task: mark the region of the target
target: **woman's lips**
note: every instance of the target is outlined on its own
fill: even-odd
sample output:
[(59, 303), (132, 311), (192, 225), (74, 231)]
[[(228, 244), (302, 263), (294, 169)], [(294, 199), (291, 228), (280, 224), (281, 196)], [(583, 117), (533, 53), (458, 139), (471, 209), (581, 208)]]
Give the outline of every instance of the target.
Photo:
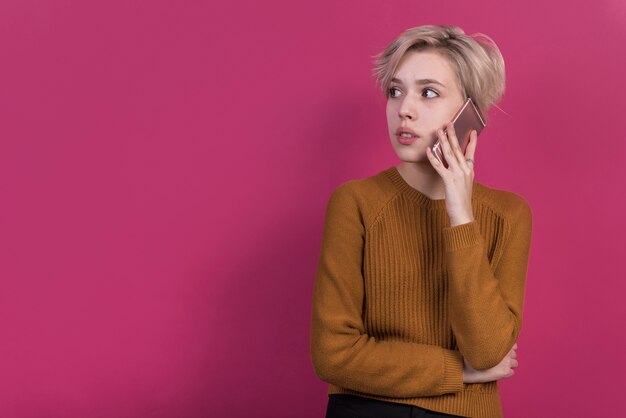
[(409, 145), (413, 143), (419, 138), (418, 136), (408, 137), (404, 137), (401, 135), (396, 135), (398, 142), (405, 145)]

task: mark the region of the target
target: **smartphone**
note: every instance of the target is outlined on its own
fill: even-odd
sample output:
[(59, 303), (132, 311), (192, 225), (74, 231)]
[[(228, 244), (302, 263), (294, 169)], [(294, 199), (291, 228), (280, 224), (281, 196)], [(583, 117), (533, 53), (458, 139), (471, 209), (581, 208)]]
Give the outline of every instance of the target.
[[(470, 135), (472, 130), (476, 130), (478, 135), (479, 135), (486, 124), (485, 120), (482, 114), (470, 98), (468, 98), (455, 115), (452, 120), (461, 150), (465, 154), (466, 149), (469, 142)], [(443, 164), (447, 168), (449, 167), (443, 155), (442, 149), (439, 139), (431, 149), (433, 153)], [(447, 132), (445, 128), (443, 132)]]

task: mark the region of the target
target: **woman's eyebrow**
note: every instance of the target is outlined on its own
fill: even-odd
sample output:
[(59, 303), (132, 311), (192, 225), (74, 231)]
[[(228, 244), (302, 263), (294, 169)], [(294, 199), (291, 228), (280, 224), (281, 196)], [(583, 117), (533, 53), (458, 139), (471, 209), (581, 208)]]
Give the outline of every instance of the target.
[[(443, 86), (441, 87), (446, 87), (444, 84), (434, 79), (420, 79), (415, 81), (415, 84), (437, 84)], [(391, 82), (396, 82), (400, 84), (403, 84), (401, 80), (395, 77), (391, 79)]]

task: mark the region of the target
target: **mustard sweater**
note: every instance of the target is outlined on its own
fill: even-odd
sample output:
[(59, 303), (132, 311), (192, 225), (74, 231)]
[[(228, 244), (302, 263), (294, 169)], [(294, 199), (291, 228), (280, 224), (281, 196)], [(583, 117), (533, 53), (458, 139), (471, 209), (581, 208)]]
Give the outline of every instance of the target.
[(394, 166), (370, 177), (348, 181), (338, 186), (331, 195), (326, 209), (322, 242), (313, 293), (310, 345), (312, 361), (317, 376), (329, 384), (327, 394), (341, 393), (417, 406), (445, 413), (469, 417), (503, 417), (497, 382), (463, 384), (464, 357), (477, 371), (492, 368), (504, 358), (517, 340), (521, 327), (525, 284), (531, 238), (532, 217), (530, 207), (524, 198), (512, 192), (491, 188), (474, 181), (472, 195), (474, 221), (451, 227), (444, 199), (433, 200), (407, 184)]

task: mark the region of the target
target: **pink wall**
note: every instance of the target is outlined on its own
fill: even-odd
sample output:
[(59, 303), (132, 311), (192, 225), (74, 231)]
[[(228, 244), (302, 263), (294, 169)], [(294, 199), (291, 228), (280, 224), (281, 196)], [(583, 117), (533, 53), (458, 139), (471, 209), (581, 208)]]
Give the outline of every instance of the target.
[(0, 4), (0, 179), (2, 198), (0, 209), (0, 417), (322, 417), (326, 406), (326, 385), (315, 377), (309, 355), (310, 303), (326, 203), (331, 191), (343, 181), (373, 174), (398, 162), (387, 137), (384, 103), (371, 76), (371, 58), (404, 29), (421, 24), (457, 24), (468, 33), (485, 32), (500, 44), (507, 65), (508, 91), (500, 106), (508, 115), (495, 110), (477, 149), (477, 180), (494, 187), (512, 190), (528, 198), (534, 212), (534, 230), (517, 375), (500, 383), (506, 417), (626, 416), (621, 390), (626, 367), (623, 322), (626, 317), (624, 248), (626, 200), (623, 189), (626, 143), (622, 129), (625, 91), (626, 4), (619, 0), (588, 2), (515, 2), (319, 1), (315, 2), (95, 1), (4, 0)]

